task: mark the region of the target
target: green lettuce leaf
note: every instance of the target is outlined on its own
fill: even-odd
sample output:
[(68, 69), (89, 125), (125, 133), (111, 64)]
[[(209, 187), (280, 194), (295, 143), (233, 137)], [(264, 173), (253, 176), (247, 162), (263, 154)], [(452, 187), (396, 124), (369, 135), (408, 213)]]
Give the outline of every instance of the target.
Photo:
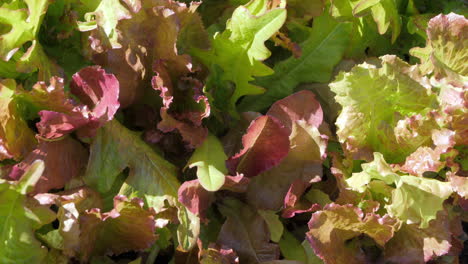
[(36, 1), (32, 0), (14, 0), (16, 1), (3, 2), (0, 8), (1, 9), (0, 16), (2, 23), (10, 29), (4, 33), (0, 39), (0, 57), (5, 61), (9, 61), (12, 56), (27, 42), (35, 39), (39, 29), (43, 16), (46, 12), (49, 1), (45, 0)]
[(326, 13), (314, 19), (314, 23), (312, 28), (307, 28), (308, 35), (307, 39), (300, 43), (302, 54), (299, 58), (291, 57), (276, 64), (274, 68), (275, 73), (271, 76), (260, 78), (255, 82), (268, 90), (263, 95), (247, 97), (240, 102), (239, 109), (242, 111), (259, 111), (265, 109), (277, 100), (285, 97), (293, 93), (294, 89), (298, 84), (308, 82), (328, 82), (332, 76), (333, 67), (341, 60), (349, 41), (351, 30), (351, 23), (340, 23)]
[(84, 32), (99, 29), (93, 32), (93, 34), (102, 34), (104, 39), (108, 39), (105, 44), (109, 43), (110, 48), (119, 48), (123, 47), (118, 42), (118, 32), (115, 30), (119, 20), (127, 19), (131, 18), (131, 14), (129, 10), (124, 7), (119, 0), (108, 0), (92, 1), (87, 0), (81, 1), (84, 5), (83, 10), (90, 10), (90, 12), (85, 12), (84, 17), (85, 21), (78, 22), (78, 29)]
[(227, 170), (225, 162), (227, 158), (222, 146), (218, 139), (214, 136), (210, 134), (199, 148), (197, 148), (189, 160), (188, 165), (190, 168), (197, 167), (197, 176), (201, 185), (208, 191), (216, 191), (223, 186), (225, 179), (225, 175), (227, 172)]
[(38, 228), (36, 222), (38, 218), (31, 209), (26, 207), (26, 194), (30, 192), (43, 173), (44, 169), (44, 161), (36, 160), (25, 173), (19, 182), (11, 183), (4, 180), (0, 180), (0, 198), (2, 202), (0, 208), (0, 225), (2, 228), (0, 235), (1, 246), (0, 251), (0, 262), (5, 263), (40, 263), (45, 258), (47, 251), (35, 237), (34, 230)]
[(331, 12), (333, 16), (342, 19), (360, 21), (361, 24), (364, 20), (358, 18), (369, 15), (370, 13), (377, 26), (378, 31), (381, 35), (385, 34), (392, 27), (392, 42), (395, 42), (401, 31), (401, 19), (398, 10), (398, 1), (392, 0), (350, 0), (352, 1), (344, 0), (332, 0)]
[(288, 260), (293, 260), (300, 261), (304, 264), (323, 264), (323, 262), (320, 258), (316, 256), (309, 242), (305, 240), (301, 243), (290, 231), (285, 230), (281, 239), (279, 242), (280, 249), (283, 256)]
[[(212, 42), (212, 49), (208, 51), (197, 50), (192, 53), (214, 72), (222, 70), (220, 78), (223, 81), (230, 81), (236, 86), (230, 95), (228, 91), (216, 91), (217, 87), (214, 84), (205, 88), (213, 97), (215, 107), (229, 111), (231, 115), (237, 116), (235, 109), (235, 104), (240, 97), (245, 95), (262, 93), (264, 89), (249, 83), (254, 80), (253, 76), (263, 76), (273, 74), (273, 70), (261, 62), (268, 58), (271, 53), (265, 46), (264, 42), (279, 30), (285, 21), (286, 17), (286, 10), (280, 6), (267, 11), (267, 1), (260, 0), (250, 1), (248, 5), (238, 7), (232, 15), (231, 19), (227, 22), (225, 31), (214, 35)], [(210, 84), (212, 83), (209, 79), (206, 83)], [(217, 78), (216, 75), (208, 78)], [(227, 105), (225, 101), (229, 102)]]
[(443, 203), (453, 192), (450, 183), (446, 182), (442, 182), (432, 179), (420, 178), (412, 176), (401, 176), (400, 181), (396, 183), (396, 188), (392, 194), (392, 203), (386, 207), (389, 214), (399, 219), (408, 223), (420, 223), (420, 227), (424, 228), (428, 227), (431, 220), (436, 218), (437, 212), (443, 209)]
[[(93, 140), (91, 147), (89, 162), (84, 178), (87, 184), (102, 193), (104, 193), (110, 190), (117, 176), (127, 167), (131, 169), (126, 182), (136, 193), (145, 197), (148, 205), (158, 211), (164, 206), (164, 200), (168, 199), (170, 202), (174, 203), (177, 196), (177, 191), (180, 185), (176, 177), (177, 173), (176, 168), (157, 154), (145, 143), (140, 139), (138, 134), (127, 129), (115, 120), (113, 120), (104, 126)], [(151, 181), (155, 184), (146, 184)]]
[(400, 16), (398, 12), (398, 1), (394, 0), (362, 0), (353, 8), (353, 15), (357, 16), (361, 15), (370, 9), (372, 16), (378, 27), (379, 34), (385, 34), (389, 28), (392, 28), (392, 42), (395, 42), (400, 33), (401, 29), (401, 20)]
[(0, 75), (13, 78), (19, 77), (19, 73), (26, 73), (38, 71), (38, 80), (47, 80), (53, 75), (59, 74), (59, 69), (57, 65), (48, 58), (38, 40), (38, 34), (44, 16), (50, 3), (48, 0), (16, 0), (1, 3), (0, 10), (0, 20), (4, 29), (0, 35), (0, 56), (2, 60), (0, 63)]
[(370, 56), (380, 56), (383, 54), (387, 54), (391, 49), (391, 40), (388, 34), (382, 35), (380, 34), (378, 26), (371, 15), (367, 15), (370, 11), (366, 10), (361, 14), (355, 14), (354, 9), (358, 8), (358, 4), (363, 3), (362, 7), (369, 7), (369, 5), (377, 5), (377, 1), (368, 1), (354, 0), (350, 1), (346, 0), (333, 0), (330, 9), (330, 14), (339, 21), (344, 22), (342, 21), (349, 22), (352, 26), (350, 40), (345, 52), (345, 57), (360, 60)]
[[(382, 195), (385, 197), (376, 200), (384, 201), (385, 208), (391, 216), (409, 224), (418, 224), (422, 228), (427, 228), (431, 220), (436, 218), (437, 213), (443, 209), (443, 203), (453, 192), (450, 182), (442, 182), (438, 180), (406, 175), (401, 176), (393, 171), (393, 170), (386, 162), (381, 153), (374, 153), (374, 161), (362, 165), (363, 171), (359, 173), (354, 173), (346, 181), (350, 188), (356, 191), (361, 192), (370, 191), (374, 198)], [(385, 186), (373, 184), (374, 181), (381, 181), (388, 185), (392, 186), (391, 192)], [(382, 187), (386, 191), (378, 190)]]
[(431, 130), (438, 127), (433, 118), (425, 117), (436, 105), (435, 95), (427, 88), (420, 83), (421, 79), (411, 66), (394, 56), (387, 55), (380, 58), (381, 65), (377, 66), (369, 63), (364, 63), (354, 67), (349, 73), (341, 72), (329, 86), (336, 95), (335, 99), (343, 108), (336, 122), (338, 129), (337, 134), (341, 143), (344, 144), (346, 150), (358, 158), (371, 158), (372, 151), (381, 152), (388, 161), (394, 163), (401, 162), (420, 146), (431, 143)]
[(273, 211), (269, 210), (258, 210), (259, 215), (260, 214), (267, 224), (269, 231), (270, 231), (271, 239), (274, 242), (279, 242), (280, 239), (283, 233), (284, 229), (283, 223), (279, 220), (279, 216)]
[(148, 206), (153, 208), (158, 214), (165, 206), (165, 200), (171, 205), (179, 208), (178, 214), (181, 225), (179, 225), (179, 241), (185, 249), (194, 245), (198, 234), (197, 227), (199, 224), (199, 219), (180, 204), (177, 201), (177, 194), (180, 184), (177, 178), (177, 171), (176, 167), (164, 159), (155, 152), (140, 138), (138, 134), (127, 129), (115, 120), (107, 123), (103, 128), (99, 130), (91, 145), (90, 156), (88, 166), (84, 178), (86, 183), (100, 192), (105, 193), (110, 190), (118, 175), (126, 168), (130, 169), (129, 175), (122, 186), (120, 193), (132, 197), (144, 197)]

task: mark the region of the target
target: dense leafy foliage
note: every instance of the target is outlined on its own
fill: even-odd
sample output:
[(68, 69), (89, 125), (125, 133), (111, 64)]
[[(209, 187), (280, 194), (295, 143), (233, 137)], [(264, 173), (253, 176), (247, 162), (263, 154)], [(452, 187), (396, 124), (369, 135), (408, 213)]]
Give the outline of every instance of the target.
[(0, 2), (0, 263), (144, 263), (263, 264), (440, 263), (467, 263), (468, 177), (468, 6), (464, 0), (205, 0), (201, 2), (166, 0), (9, 0)]

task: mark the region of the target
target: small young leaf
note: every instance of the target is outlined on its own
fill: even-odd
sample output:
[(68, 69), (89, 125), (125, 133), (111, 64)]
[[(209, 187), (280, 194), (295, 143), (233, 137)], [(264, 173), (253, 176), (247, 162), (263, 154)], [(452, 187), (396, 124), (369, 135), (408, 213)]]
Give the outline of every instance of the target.
[(197, 176), (201, 184), (206, 190), (211, 191), (216, 191), (223, 186), (225, 179), (225, 174), (227, 173), (227, 169), (225, 163), (227, 157), (224, 151), (220, 141), (215, 136), (210, 134), (199, 148), (196, 149), (188, 163), (189, 168), (197, 167)]

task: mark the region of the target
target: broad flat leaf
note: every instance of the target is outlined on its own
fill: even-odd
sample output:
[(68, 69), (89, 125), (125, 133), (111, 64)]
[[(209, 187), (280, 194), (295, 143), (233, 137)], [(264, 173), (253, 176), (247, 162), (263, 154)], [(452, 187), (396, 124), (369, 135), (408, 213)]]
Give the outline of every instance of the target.
[(326, 156), (327, 137), (320, 133), (319, 128), (322, 124), (323, 118), (323, 113), (319, 103), (315, 99), (313, 94), (308, 91), (300, 91), (274, 103), (267, 113), (267, 116), (273, 116), (279, 120), (285, 127), (289, 136), (289, 151), (286, 157), (275, 167), (253, 178), (248, 188), (247, 198), (250, 203), (261, 209), (279, 210), (284, 203), (285, 197), (292, 183), (300, 178), (304, 183), (305, 189), (313, 182), (321, 181), (322, 172), (321, 162)]
[[(208, 191), (201, 185), (200, 180), (196, 179), (191, 181), (185, 181), (180, 187), (178, 191), (178, 201), (182, 204), (191, 212), (196, 215), (201, 217), (205, 221), (208, 219), (205, 216), (206, 211), (212, 204), (215, 200), (215, 196), (213, 192)], [(225, 176), (225, 181), (220, 190), (227, 190), (232, 192), (243, 193), (247, 191), (248, 186), (250, 179), (241, 175), (235, 176)]]
[(33, 133), (29, 128), (26, 122), (20, 117), (14, 98), (15, 91), (17, 87), (16, 82), (11, 79), (0, 80), (0, 160), (9, 159), (11, 158), (18, 159), (25, 156), (28, 152), (32, 150), (37, 143)]
[(225, 179), (225, 174), (227, 173), (227, 169), (225, 163), (227, 157), (219, 140), (214, 136), (210, 134), (205, 140), (201, 146), (195, 150), (187, 164), (190, 168), (197, 167), (197, 176), (201, 185), (208, 191), (216, 191), (223, 186)]
[(411, 34), (417, 34), (424, 38), (426, 40), (427, 40), (427, 36), (426, 31), (428, 24), (429, 20), (435, 15), (433, 14), (418, 14), (410, 17), (409, 17), (407, 25), (408, 32)]
[[(333, 0), (330, 8), (330, 12), (333, 17), (340, 21), (349, 21), (352, 25), (350, 40), (344, 56), (351, 59), (361, 60), (371, 56), (379, 56), (386, 53), (390, 53), (391, 49), (392, 49), (391, 40), (387, 35), (381, 35), (378, 27), (369, 9), (374, 5), (381, 1), (379, 0), (372, 0), (368, 1), (364, 0)], [(367, 7), (367, 9), (358, 14), (360, 7)], [(381, 16), (382, 22), (390, 17)], [(398, 16), (397, 19), (401, 19)]]
[(179, 221), (179, 225), (177, 229), (177, 241), (179, 245), (183, 250), (188, 251), (192, 249), (196, 244), (198, 240), (200, 233), (200, 217), (193, 213), (189, 210), (182, 206), (178, 209), (177, 216)]
[(294, 235), (287, 230), (285, 230), (279, 242), (280, 249), (282, 254), (285, 258), (285, 259), (302, 261), (306, 264), (306, 255), (303, 248), (301, 247), (301, 243), (294, 236)]
[(406, 63), (394, 56), (387, 55), (380, 58), (382, 66), (364, 63), (354, 67), (349, 73), (341, 72), (337, 77), (334, 82), (330, 83), (330, 88), (336, 95), (335, 99), (343, 108), (336, 122), (338, 129), (337, 134), (341, 143), (345, 145), (345, 149), (359, 158), (369, 158), (369, 154), (374, 151), (381, 152), (388, 161), (394, 163), (404, 161), (405, 157), (413, 152), (420, 146), (430, 143), (430, 131), (438, 126), (432, 119), (424, 117), (436, 104), (434, 95), (419, 82), (419, 78)]
[(221, 211), (227, 218), (222, 227), (218, 237), (218, 243), (232, 248), (239, 256), (239, 263), (255, 264), (279, 259), (279, 248), (276, 244), (270, 243), (270, 234), (268, 230), (268, 227), (262, 216), (250, 207), (238, 201), (230, 199), (231, 200), (226, 200), (226, 204), (221, 209)]
[(418, 57), (421, 61), (423, 71), (435, 73), (436, 77), (440, 78), (446, 76), (454, 80), (458, 80), (457, 74), (466, 77), (468, 74), (468, 67), (465, 62), (468, 60), (468, 52), (466, 48), (468, 45), (468, 20), (463, 16), (452, 13), (445, 15), (441, 14), (431, 19), (428, 24), (427, 31), (427, 42), (425, 48), (414, 48), (410, 51), (411, 55)]
[(348, 263), (352, 264), (366, 262), (366, 257), (365, 252), (360, 249), (359, 240), (354, 245), (345, 243), (349, 240), (354, 239), (364, 234), (370, 238), (378, 245), (382, 247), (391, 239), (394, 233), (394, 228), (395, 221), (391, 219), (388, 215), (381, 217), (371, 213), (365, 214), (359, 209), (350, 205), (340, 205), (332, 203), (327, 205), (324, 210), (314, 213), (309, 223), (309, 232), (306, 233), (306, 237), (317, 255), (328, 264)]
[[(145, 197), (147, 203), (157, 211), (161, 209), (164, 205), (164, 200), (169, 199), (173, 204), (176, 200), (177, 192), (180, 185), (176, 177), (177, 173), (176, 168), (157, 154), (145, 143), (139, 138), (138, 134), (127, 129), (114, 119), (99, 130), (91, 145), (89, 163), (84, 177), (87, 184), (102, 193), (109, 191), (117, 177), (125, 168), (130, 168), (130, 173), (125, 182), (140, 196)], [(147, 184), (150, 182), (154, 184)]]
[(166, 199), (173, 206), (178, 207), (179, 220), (181, 223), (179, 226), (179, 241), (182, 246), (187, 249), (193, 246), (198, 236), (199, 228), (199, 219), (185, 208), (177, 202), (178, 191), (180, 184), (177, 179), (177, 171), (176, 167), (158, 155), (140, 138), (138, 134), (127, 129), (114, 119), (99, 130), (91, 145), (90, 156), (88, 166), (84, 177), (85, 181), (88, 185), (93, 187), (101, 193), (105, 193), (110, 190), (118, 175), (126, 168), (130, 169), (129, 175), (122, 186), (120, 193), (131, 197), (135, 196), (144, 197), (148, 206), (153, 208), (157, 213), (164, 208)]
[(0, 226), (2, 226), (2, 230), (0, 234), (1, 247), (0, 248), (0, 262), (5, 263), (41, 263), (48, 251), (41, 246), (40, 242), (36, 240), (33, 227), (37, 218), (32, 210), (26, 207), (26, 194), (32, 190), (35, 184), (41, 176), (44, 170), (44, 162), (39, 160), (32, 164), (29, 169), (23, 176), (19, 182), (11, 183), (4, 180), (0, 180), (0, 199), (2, 202), (0, 208)]
[(274, 68), (274, 74), (270, 76), (258, 79), (256, 83), (261, 86), (267, 89), (266, 93), (259, 96), (247, 97), (240, 102), (239, 109), (242, 111), (257, 111), (265, 109), (275, 101), (290, 95), (298, 84), (308, 82), (328, 82), (332, 76), (333, 67), (341, 60), (349, 41), (349, 36), (351, 32), (351, 23), (339, 23), (327, 13), (314, 19), (314, 24), (306, 40), (300, 44), (302, 51), (302, 56), (298, 58), (291, 57), (276, 64)]
[(269, 115), (275, 117), (291, 132), (296, 122), (302, 120), (306, 122), (306, 124), (319, 128), (323, 121), (323, 111), (319, 103), (312, 92), (306, 90), (302, 90), (287, 97), (281, 100), (276, 101), (270, 108), (266, 115)]
[(52, 189), (62, 189), (68, 181), (75, 177), (79, 176), (86, 165), (88, 156), (86, 149), (77, 141), (69, 137), (63, 139), (58, 141), (44, 141), (39, 144), (38, 147), (25, 157), (23, 161), (15, 166), (10, 174), (10, 178), (15, 179), (19, 179), (35, 160), (39, 159), (44, 161), (45, 165), (45, 171), (35, 186), (35, 192), (40, 193), (47, 192)]
[[(214, 72), (216, 72), (216, 66), (222, 70), (221, 81), (231, 81), (235, 86), (232, 93), (217, 91), (215, 90), (223, 87), (207, 87), (206, 91), (214, 95), (214, 102), (215, 106), (221, 109), (227, 109), (232, 115), (237, 116), (235, 109), (235, 104), (240, 97), (245, 95), (262, 93), (263, 89), (248, 82), (255, 80), (253, 76), (264, 76), (274, 73), (271, 69), (261, 62), (270, 56), (270, 52), (263, 43), (279, 30), (285, 21), (286, 17), (286, 9), (279, 7), (269, 10), (265, 10), (266, 2), (259, 0), (254, 0), (247, 6), (241, 6), (236, 9), (232, 15), (231, 19), (227, 22), (225, 31), (214, 35), (212, 42), (212, 49), (208, 51), (197, 50), (192, 53)], [(229, 101), (229, 105), (223, 105), (225, 101)], [(254, 11), (256, 6), (262, 6)], [(210, 78), (217, 78), (213, 74)]]
[(228, 159), (227, 165), (231, 173), (235, 174), (236, 172), (241, 173), (248, 177), (252, 177), (272, 168), (281, 162), (289, 152), (289, 144), (288, 133), (286, 129), (276, 118), (268, 116), (261, 116), (253, 121), (247, 130), (246, 134), (242, 137), (243, 148), (240, 152)]

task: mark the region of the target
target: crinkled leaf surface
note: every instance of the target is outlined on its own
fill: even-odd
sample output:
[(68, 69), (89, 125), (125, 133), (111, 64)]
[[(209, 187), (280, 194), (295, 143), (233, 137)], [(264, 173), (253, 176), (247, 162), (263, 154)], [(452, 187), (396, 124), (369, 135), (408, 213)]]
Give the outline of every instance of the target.
[[(404, 121), (405, 117), (411, 117), (418, 114), (425, 115), (435, 104), (435, 96), (416, 79), (412, 78), (410, 66), (395, 56), (385, 56), (380, 58), (381, 65), (377, 66), (366, 63), (356, 66), (349, 72), (339, 74), (334, 82), (330, 83), (330, 88), (336, 95), (335, 99), (343, 108), (336, 122), (338, 129), (337, 134), (341, 143), (343, 143), (348, 151), (362, 157), (362, 152), (368, 150), (381, 152), (389, 162), (400, 162), (420, 146), (430, 141), (430, 131), (415, 133), (403, 133), (399, 127), (406, 127), (405, 123), (412, 120)], [(416, 130), (413, 125), (407, 130)], [(423, 119), (422, 123), (423, 129), (425, 124)]]
[(393, 235), (395, 221), (387, 216), (381, 217), (374, 214), (364, 214), (361, 210), (350, 205), (340, 205), (332, 203), (327, 205), (324, 210), (314, 213), (308, 225), (310, 230), (306, 235), (307, 239), (318, 256), (327, 263), (363, 263), (366, 259), (365, 252), (360, 249), (358, 245), (346, 245), (346, 241), (357, 237), (364, 234), (373, 239), (376, 244), (383, 247)]
[(391, 215), (409, 223), (420, 223), (420, 228), (426, 228), (431, 220), (436, 218), (437, 212), (443, 209), (443, 202), (451, 195), (453, 191), (449, 183), (431, 179), (420, 178), (412, 176), (402, 176), (397, 184), (397, 188), (392, 192), (392, 204), (386, 207), (388, 211)]
[(466, 77), (468, 74), (468, 68), (465, 62), (468, 58), (468, 53), (466, 47), (468, 44), (468, 20), (463, 16), (452, 13), (445, 15), (441, 14), (431, 19), (428, 24), (427, 31), (427, 43), (425, 48), (412, 48), (411, 54), (419, 58), (422, 63), (423, 70), (432, 71), (439, 77), (448, 76), (457, 79), (454, 75), (458, 74)]
[(9, 0), (0, 2), (0, 263), (198, 263), (211, 264), (426, 263), (466, 263), (463, 253), (468, 189), (467, 185), (468, 99), (466, 68), (466, 4), (459, 0), (436, 1), (416, 0), (206, 0), (197, 3), (184, 0)]
[[(116, 77), (112, 74), (108, 74), (98, 66), (92, 66), (84, 68), (74, 75), (71, 84), (71, 93), (75, 96), (79, 98), (82, 104), (77, 104), (71, 109), (64, 108), (65, 112), (60, 112), (44, 110), (39, 112), (41, 119), (36, 125), (41, 135), (46, 138), (53, 139), (61, 137), (78, 129), (80, 136), (87, 137), (92, 137), (96, 133), (96, 129), (100, 127), (106, 122), (111, 121), (120, 105), (118, 101), (119, 91), (119, 83)], [(51, 78), (51, 86), (58, 85), (58, 89), (57, 93), (50, 93), (49, 96), (56, 95), (61, 95), (62, 84)], [(44, 86), (41, 82), (36, 89), (36, 91), (41, 89)], [(71, 104), (69, 101), (66, 106)]]
[(382, 181), (387, 185), (396, 185), (391, 192), (391, 203), (389, 198), (390, 192), (383, 193), (389, 203), (385, 207), (390, 215), (401, 220), (409, 224), (415, 224), (419, 223), (421, 228), (426, 228), (431, 220), (436, 218), (437, 212), (443, 210), (443, 203), (453, 192), (450, 183), (437, 180), (413, 176), (401, 176), (394, 172), (390, 166), (385, 161), (380, 153), (374, 153), (374, 161), (362, 165), (363, 171), (359, 173), (355, 173), (346, 181), (351, 188), (357, 191), (363, 192), (368, 189), (372, 192), (381, 193), (378, 189), (378, 185), (369, 184), (374, 180)]
[(38, 159), (43, 160), (45, 164), (45, 171), (35, 186), (35, 192), (40, 193), (47, 192), (53, 189), (62, 189), (68, 181), (75, 177), (79, 176), (85, 167), (87, 162), (88, 154), (85, 148), (77, 141), (69, 137), (67, 137), (61, 140), (49, 142), (45, 141), (40, 143), (36, 149), (26, 156), (24, 160), (15, 166), (10, 174), (10, 178), (15, 179), (19, 179), (28, 168)]
[[(451, 240), (447, 216), (442, 213), (438, 215), (436, 220), (431, 221), (428, 227), (424, 228), (420, 228), (416, 225), (409, 225), (405, 224), (396, 232), (394, 236), (386, 245), (384, 252), (385, 260), (400, 263), (419, 263), (426, 262), (436, 257), (448, 253), (451, 246)], [(405, 255), (401, 253), (405, 251)]]
[(144, 209), (142, 200), (138, 198), (130, 200), (123, 196), (116, 196), (114, 202), (114, 209), (107, 213), (101, 213), (99, 209), (92, 209), (85, 212), (79, 217), (81, 232), (80, 238), (81, 242), (82, 258), (86, 259), (91, 255), (116, 254), (116, 255), (133, 250), (137, 251), (144, 250), (150, 247), (156, 241), (154, 211)]

